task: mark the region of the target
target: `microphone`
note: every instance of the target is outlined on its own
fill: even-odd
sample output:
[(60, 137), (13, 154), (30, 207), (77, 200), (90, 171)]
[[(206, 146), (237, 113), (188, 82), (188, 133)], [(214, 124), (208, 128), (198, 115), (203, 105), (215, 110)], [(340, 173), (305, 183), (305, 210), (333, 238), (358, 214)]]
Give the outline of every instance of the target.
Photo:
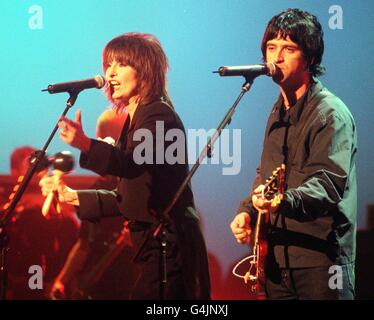
[(59, 93), (64, 92), (79, 92), (85, 89), (96, 88), (101, 89), (99, 88), (105, 87), (104, 86), (106, 82), (104, 78), (100, 75), (97, 75), (93, 78), (75, 81), (60, 83), (56, 84), (48, 85), (47, 89), (43, 89), (42, 91), (47, 91), (51, 94)]
[[(63, 151), (56, 153), (52, 158), (48, 159), (49, 163), (53, 165), (54, 169), (52, 174), (58, 179), (62, 178), (64, 174), (70, 173), (74, 168), (75, 163), (73, 155), (70, 151)], [(57, 213), (60, 214), (62, 209), (61, 210), (61, 205), (58, 199), (58, 195), (57, 190), (52, 190), (54, 191), (49, 192), (43, 204), (42, 209), (42, 214), (46, 217), (49, 213), (52, 206), (55, 207)]]
[(219, 73), (220, 76), (242, 76), (253, 79), (261, 75), (266, 75), (272, 77), (277, 73), (277, 66), (273, 63), (267, 63), (265, 64), (252, 65), (232, 66), (221, 66), (217, 71), (213, 71), (213, 73)]

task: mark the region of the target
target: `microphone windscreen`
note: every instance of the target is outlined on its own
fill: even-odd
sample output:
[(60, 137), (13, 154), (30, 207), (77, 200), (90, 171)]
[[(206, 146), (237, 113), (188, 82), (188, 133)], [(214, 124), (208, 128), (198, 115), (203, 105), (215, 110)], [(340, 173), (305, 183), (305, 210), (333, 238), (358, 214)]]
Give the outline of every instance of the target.
[(94, 78), (97, 84), (97, 88), (100, 89), (104, 87), (106, 83), (106, 82), (105, 78), (100, 75), (96, 75)]
[(271, 77), (274, 77), (279, 71), (277, 67), (274, 63), (271, 62), (266, 64), (268, 71), (267, 75)]

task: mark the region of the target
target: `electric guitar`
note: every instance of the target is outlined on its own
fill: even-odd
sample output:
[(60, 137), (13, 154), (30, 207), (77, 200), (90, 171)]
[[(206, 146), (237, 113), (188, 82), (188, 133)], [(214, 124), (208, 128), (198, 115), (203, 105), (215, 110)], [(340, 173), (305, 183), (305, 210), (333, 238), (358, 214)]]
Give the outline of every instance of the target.
[(123, 227), (119, 235), (113, 242), (108, 245), (107, 251), (95, 264), (91, 269), (87, 271), (82, 275), (80, 275), (78, 282), (71, 295), (73, 299), (92, 299), (89, 294), (90, 290), (94, 285), (98, 283), (107, 269), (111, 266), (118, 256), (122, 253), (125, 248), (129, 249), (132, 245), (128, 227), (128, 223), (127, 221), (123, 223)]
[[(123, 251), (132, 247), (132, 243), (127, 225), (127, 222), (124, 222), (123, 227), (118, 236), (109, 243), (106, 252), (90, 267), (82, 271), (74, 271), (70, 281), (64, 284), (64, 288), (54, 288), (53, 285), (47, 291), (47, 298), (54, 300), (82, 300), (93, 299), (91, 292), (94, 287), (102, 278), (102, 277), (107, 270), (114, 262)], [(78, 256), (82, 254), (75, 251), (73, 259), (77, 259)], [(73, 273), (69, 270), (64, 272)]]
[[(267, 241), (266, 237), (269, 224), (269, 216), (268, 212), (258, 211), (256, 223), (252, 238), (250, 242), (252, 249), (252, 254), (243, 259), (236, 264), (232, 272), (236, 276), (243, 279), (246, 284), (249, 283), (251, 293), (259, 295), (263, 294), (265, 281), (265, 264), (268, 251)], [(262, 194), (262, 198), (266, 200), (271, 201), (274, 205), (279, 204), (283, 197), (285, 185), (285, 165), (283, 164), (275, 170), (274, 170), (272, 175), (266, 180)], [(238, 271), (245, 261), (249, 261), (249, 270), (243, 275), (239, 274)]]

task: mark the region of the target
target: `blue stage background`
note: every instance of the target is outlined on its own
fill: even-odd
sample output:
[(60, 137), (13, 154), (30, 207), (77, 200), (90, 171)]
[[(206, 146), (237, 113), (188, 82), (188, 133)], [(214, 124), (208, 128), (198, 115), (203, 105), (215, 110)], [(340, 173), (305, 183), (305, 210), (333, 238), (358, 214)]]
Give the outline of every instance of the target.
[[(374, 86), (374, 2), (369, 0), (351, 1), (278, 1), (214, 0), (147, 0), (107, 1), (83, 0), (47, 1), (0, 1), (1, 66), (0, 89), (0, 175), (9, 173), (9, 155), (15, 147), (26, 144), (41, 148), (63, 109), (67, 98), (66, 94), (51, 95), (41, 92), (48, 84), (88, 78), (101, 73), (101, 50), (112, 37), (131, 31), (154, 33), (160, 40), (169, 58), (170, 72), (168, 77), (170, 94), (186, 128), (209, 129), (216, 127), (239, 93), (243, 81), (240, 77), (222, 78), (211, 72), (222, 65), (261, 64), (260, 44), (267, 21), (275, 14), (290, 7), (299, 7), (318, 15), (325, 32), (325, 53), (323, 62), (328, 72), (320, 80), (346, 103), (355, 117), (359, 136), (359, 147), (357, 164), (359, 197), (358, 226), (364, 229), (367, 204), (374, 202), (374, 193), (371, 184), (373, 178)], [(231, 234), (229, 224), (240, 201), (247, 193), (259, 161), (265, 121), (279, 90), (269, 77), (261, 77), (256, 80), (250, 93), (243, 98), (229, 128), (241, 130), (241, 169), (238, 175), (222, 176), (223, 164), (202, 165), (192, 180), (196, 202), (202, 216), (209, 251), (216, 256), (225, 276), (231, 265), (246, 253), (246, 247), (237, 245)], [(74, 116), (75, 109), (81, 108), (84, 128), (88, 136), (94, 136), (96, 119), (108, 105), (102, 91), (88, 90), (81, 93), (69, 116)], [(328, 12), (334, 4), (342, 8), (342, 29), (332, 29), (328, 26), (336, 11)], [(71, 150), (77, 158), (79, 153), (64, 144), (56, 137), (48, 150), (50, 154), (63, 150)], [(92, 174), (77, 167), (76, 174)], [(41, 20), (35, 20), (42, 9)]]

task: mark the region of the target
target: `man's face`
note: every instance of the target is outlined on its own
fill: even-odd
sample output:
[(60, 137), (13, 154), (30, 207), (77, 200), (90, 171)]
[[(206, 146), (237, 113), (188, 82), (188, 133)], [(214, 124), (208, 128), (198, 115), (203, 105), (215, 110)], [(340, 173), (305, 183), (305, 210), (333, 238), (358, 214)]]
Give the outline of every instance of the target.
[(288, 36), (284, 39), (279, 36), (268, 41), (266, 45), (266, 63), (272, 62), (276, 64), (279, 69), (279, 72), (272, 79), (281, 86), (291, 87), (295, 87), (303, 83), (307, 79), (309, 79), (309, 74), (306, 61), (303, 53), (299, 45), (292, 41)]

